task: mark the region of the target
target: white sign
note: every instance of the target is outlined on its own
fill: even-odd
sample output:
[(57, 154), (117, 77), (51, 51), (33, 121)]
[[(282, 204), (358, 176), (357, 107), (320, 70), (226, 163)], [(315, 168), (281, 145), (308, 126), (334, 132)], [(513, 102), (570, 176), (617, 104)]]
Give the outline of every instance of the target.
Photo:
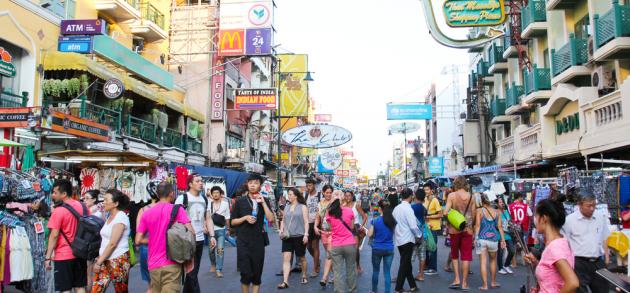
[(327, 169), (330, 170), (334, 170), (338, 168), (341, 164), (342, 162), (342, 156), (340, 152), (338, 150), (334, 149), (326, 149), (320, 154), (320, 158), (322, 166)]
[(221, 1), (220, 18), (219, 17), (220, 23), (219, 25), (222, 30), (229, 29), (263, 28), (272, 27), (273, 17), (273, 2), (268, 0), (267, 1), (255, 0), (243, 0), (238, 2), (228, 1), (226, 4), (225, 1)]
[(288, 130), (282, 135), (282, 139), (287, 143), (294, 146), (309, 148), (329, 148), (339, 146), (349, 142), (352, 138), (352, 134), (344, 128), (332, 125), (303, 125)]
[(420, 129), (421, 125), (417, 123), (410, 123), (406, 122), (404, 123), (398, 123), (390, 126), (388, 130), (392, 133), (401, 133), (405, 132), (409, 133), (414, 132)]

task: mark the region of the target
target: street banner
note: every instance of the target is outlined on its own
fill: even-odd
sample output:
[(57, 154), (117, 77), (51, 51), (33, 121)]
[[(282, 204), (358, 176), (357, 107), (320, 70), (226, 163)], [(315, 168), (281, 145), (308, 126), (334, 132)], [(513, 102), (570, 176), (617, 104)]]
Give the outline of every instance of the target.
[(353, 151), (350, 151), (342, 150), (341, 153), (342, 156), (353, 157)]
[(21, 107), (19, 108), (0, 108), (0, 128), (25, 128), (36, 127), (39, 125), (41, 117), (41, 107)]
[(71, 115), (55, 111), (51, 111), (47, 115), (42, 117), (41, 128), (48, 129), (56, 132), (69, 134), (81, 137), (89, 138), (94, 140), (106, 142), (110, 141), (110, 130), (109, 126), (98, 123)]
[(276, 88), (271, 88), (269, 89), (235, 89), (234, 99), (235, 109), (240, 110), (272, 110), (276, 109)]
[(428, 157), (429, 173), (432, 175), (438, 176), (442, 176), (444, 173), (444, 157), (441, 156), (437, 157)]
[(389, 103), (387, 106), (387, 120), (432, 120), (432, 106), (429, 104), (412, 103), (404, 104), (396, 104)]
[(506, 21), (506, 16), (504, 6), (504, 0), (477, 0), (473, 1), (469, 0), (445, 0), (443, 8), (446, 22), (448, 26), (453, 27), (495, 26), (499, 25)]
[(331, 122), (332, 120), (332, 114), (315, 114), (314, 117), (314, 121), (317, 122)]
[(330, 125), (303, 125), (288, 130), (282, 134), (282, 139), (288, 144), (293, 146), (309, 148), (329, 148), (339, 146), (349, 142), (352, 138), (352, 134), (346, 129), (338, 126)]
[(273, 23), (273, 1), (269, 0), (246, 0), (230, 1), (222, 0), (221, 3), (219, 21), (219, 28), (224, 29), (261, 28), (270, 28)]
[(280, 116), (307, 116), (308, 82), (303, 80), (308, 70), (308, 57), (304, 54), (280, 54), (282, 55), (277, 55), (280, 62), (280, 73), (281, 77), (279, 80), (281, 92), (280, 99)]
[(83, 20), (75, 19), (69, 20), (61, 20), (60, 27), (60, 35), (98, 35), (105, 34), (105, 30), (107, 22), (101, 19), (81, 19)]
[(218, 53), (219, 56), (240, 56), (245, 54), (245, 44), (244, 46), (245, 38), (245, 29), (231, 29), (229, 30), (219, 30), (219, 34)]
[(213, 69), (212, 67), (211, 88), (211, 108), (210, 119), (213, 121), (223, 121), (224, 117), (224, 88), (225, 76), (224, 74), (225, 66), (223, 62), (223, 58), (220, 57), (216, 54), (212, 54), (212, 61)]

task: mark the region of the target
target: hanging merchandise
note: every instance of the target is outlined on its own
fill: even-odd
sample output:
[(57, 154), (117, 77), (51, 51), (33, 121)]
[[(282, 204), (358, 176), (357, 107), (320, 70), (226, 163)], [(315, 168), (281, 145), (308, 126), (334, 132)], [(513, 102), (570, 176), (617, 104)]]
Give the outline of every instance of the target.
[(135, 183), (135, 176), (133, 172), (123, 171), (122, 171), (118, 177), (117, 182), (117, 188), (124, 194), (131, 198), (132, 198), (135, 187), (134, 185)]
[(151, 201), (150, 200), (150, 198), (147, 192), (146, 188), (149, 181), (149, 177), (147, 173), (148, 172), (146, 172), (141, 171), (136, 173), (135, 180), (133, 196), (132, 200), (136, 203), (145, 202)]
[(100, 190), (100, 177), (98, 173), (98, 169), (92, 168), (85, 168), (80, 172), (81, 188), (81, 196), (83, 196), (87, 191), (92, 190)]
[(116, 178), (117, 173), (115, 169), (109, 168), (107, 169), (103, 169), (99, 170), (100, 186), (101, 195), (102, 194), (104, 194), (107, 190), (114, 189), (116, 186)]
[(548, 186), (541, 186), (543, 185), (539, 186), (535, 189), (535, 195), (534, 206), (535, 206), (541, 201), (550, 197), (551, 193), (551, 188)]
[(31, 252), (31, 247), (24, 227), (18, 227), (11, 229), (10, 252), (11, 283), (25, 280), (29, 280), (33, 278), (33, 260)]
[[(226, 190), (226, 183), (224, 178), (222, 177), (210, 176), (203, 176), (202, 178), (204, 186), (204, 191), (206, 196), (209, 197), (211, 196), (210, 191), (212, 187), (217, 186), (221, 188), (224, 192), (225, 194)], [(262, 194), (262, 189), (261, 192)]]
[(184, 166), (177, 166), (175, 169), (175, 173), (177, 186), (178, 190), (187, 190), (187, 178), (189, 173), (187, 168)]
[(158, 164), (159, 165), (156, 165), (152, 172), (151, 177), (152, 180), (157, 180), (155, 181), (161, 182), (167, 179), (168, 177), (168, 171), (166, 166), (162, 166)]

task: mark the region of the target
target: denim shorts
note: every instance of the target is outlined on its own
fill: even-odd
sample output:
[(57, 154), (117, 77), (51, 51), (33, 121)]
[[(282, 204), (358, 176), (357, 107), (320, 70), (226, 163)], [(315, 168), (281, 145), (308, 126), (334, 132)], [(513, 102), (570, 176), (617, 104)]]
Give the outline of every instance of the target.
[(498, 251), (498, 243), (497, 241), (493, 241), (481, 239), (477, 239), (475, 249), (477, 254), (481, 254), (482, 252), (487, 250), (489, 252), (493, 253)]

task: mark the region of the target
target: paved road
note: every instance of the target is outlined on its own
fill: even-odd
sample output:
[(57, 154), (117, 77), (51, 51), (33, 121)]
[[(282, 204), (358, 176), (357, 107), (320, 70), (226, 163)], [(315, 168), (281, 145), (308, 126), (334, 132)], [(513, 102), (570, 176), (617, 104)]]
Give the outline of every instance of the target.
[[(266, 259), (261, 292), (299, 292), (303, 293), (312, 292), (333, 292), (332, 286), (322, 291), (318, 278), (309, 279), (309, 284), (303, 285), (299, 284), (300, 274), (292, 274), (289, 281), (290, 288), (285, 290), (277, 290), (276, 286), (281, 282), (282, 278), (274, 275), (281, 269), (281, 243), (276, 234), (270, 233), (271, 243), (266, 250)], [(227, 247), (225, 253), (224, 278), (218, 279), (208, 271), (210, 265), (206, 249), (203, 254), (201, 269), (199, 275), (202, 292), (240, 292), (239, 275), (236, 271), (236, 247)], [(418, 283), (421, 292), (458, 292), (447, 288), (452, 280), (452, 273), (441, 271), (438, 275), (426, 277), (426, 281)], [(514, 275), (498, 276), (498, 282), (502, 285), (502, 289), (490, 290), (496, 292), (519, 292), (519, 287), (526, 281), (526, 270), (522, 267), (517, 267)], [(371, 260), (371, 249), (367, 247), (361, 252), (361, 263), (364, 270), (363, 274), (359, 275), (359, 292), (370, 292), (372, 271)], [(131, 270), (130, 292), (143, 292), (148, 286), (140, 279), (138, 267), (136, 266)], [(470, 276), (470, 287), (474, 293), (481, 284), (479, 269), (479, 263), (476, 258), (472, 267), (475, 274)], [(443, 246), (444, 239), (440, 236), (438, 255), (440, 270), (447, 257), (448, 247)], [(397, 254), (392, 267), (392, 274), (396, 274), (399, 260)], [(379, 284), (379, 292), (383, 292), (382, 275)], [(312, 260), (309, 256), (309, 267), (312, 267)], [(417, 272), (417, 261), (414, 265), (414, 272)], [(109, 292), (113, 292), (110, 287)], [(392, 283), (392, 292), (394, 287)]]

